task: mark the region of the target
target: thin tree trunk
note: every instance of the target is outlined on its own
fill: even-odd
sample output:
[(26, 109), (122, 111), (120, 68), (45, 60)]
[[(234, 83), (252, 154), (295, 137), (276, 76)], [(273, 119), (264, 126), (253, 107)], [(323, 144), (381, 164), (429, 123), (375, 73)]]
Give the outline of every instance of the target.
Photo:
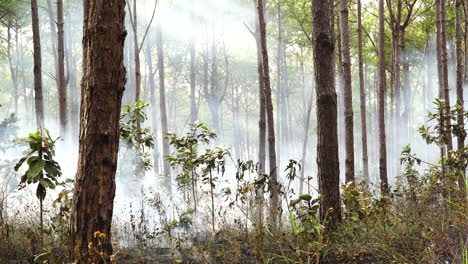
[(345, 166), (346, 164), (345, 178), (346, 182), (354, 181), (355, 177), (354, 164), (354, 133), (352, 95), (351, 63), (348, 18), (348, 0), (340, 0), (341, 27), (342, 55), (342, 66), (344, 86), (344, 105), (345, 127), (345, 141), (346, 157)]
[[(148, 65), (149, 71), (148, 75), (149, 81), (150, 98), (151, 116), (152, 124), (155, 129), (159, 128), (158, 127), (157, 116), (157, 112), (155, 92), (156, 87), (155, 86), (155, 82), (154, 78), (155, 72), (153, 69), (152, 57), (151, 50), (151, 46), (149, 41), (147, 41), (146, 50), (146, 60)], [(159, 161), (160, 157), (159, 153), (159, 149), (156, 145), (153, 150), (153, 170), (155, 174), (159, 174)]]
[(333, 67), (332, 63), (334, 54), (334, 39), (332, 35), (333, 0), (312, 0), (313, 34), (314, 45), (313, 48), (314, 54), (316, 99), (317, 107), (317, 172), (319, 192), (323, 197), (320, 201), (320, 220), (330, 219), (329, 225), (330, 227), (341, 220), (341, 206), (340, 201), (339, 178), (338, 138), (337, 131), (337, 97), (334, 84)]
[(168, 133), (168, 125), (166, 105), (165, 86), (165, 75), (164, 58), (163, 41), (163, 37), (160, 24), (158, 23), (156, 33), (156, 42), (158, 53), (158, 59), (159, 81), (160, 104), (161, 124), (162, 134), (163, 156), (163, 167), (165, 176), (168, 178), (166, 182), (167, 184), (166, 188), (170, 193), (172, 188), (171, 183), (170, 165), (168, 160), (165, 157), (170, 154), (169, 151), (169, 142), (165, 138), (165, 133)]
[[(119, 141), (119, 124), (122, 96), (124, 89), (126, 72), (123, 62), (123, 50), (126, 33), (124, 21), (125, 13), (125, 0), (109, 0), (105, 1), (89, 0), (84, 0), (83, 5), (84, 14), (83, 33), (83, 68), (79, 155), (71, 213), (70, 223), (70, 244), (72, 260), (78, 263), (93, 262), (102, 264), (109, 263), (109, 257), (112, 253), (111, 227), (115, 192), (115, 175), (116, 171)], [(88, 247), (91, 241), (97, 248), (99, 240), (102, 244), (102, 249), (104, 256), (93, 254), (93, 250)], [(98, 240), (94, 235), (97, 230), (106, 235)]]
[(34, 70), (34, 97), (35, 103), (36, 121), (38, 129), (44, 127), (44, 110), (43, 106), (42, 83), (42, 74), (41, 70), (42, 66), (41, 57), (41, 46), (40, 41), (39, 22), (38, 11), (37, 0), (31, 0), (32, 27), (33, 33), (33, 42), (34, 50), (33, 48)]
[(65, 64), (64, 41), (64, 31), (63, 8), (63, 0), (57, 0), (57, 27), (58, 31), (57, 38), (58, 47), (57, 45), (58, 63), (58, 80), (59, 102), (59, 110), (60, 130), (60, 134), (63, 139), (66, 135), (67, 115), (67, 96), (65, 74)]
[(357, 0), (357, 5), (358, 37), (358, 53), (359, 79), (360, 101), (360, 111), (362, 135), (362, 151), (363, 173), (363, 178), (365, 182), (366, 180), (366, 185), (370, 184), (369, 172), (368, 155), (367, 129), (366, 110), (366, 95), (364, 74), (363, 55), (362, 23), (361, 12), (361, 0)]
[[(461, 18), (462, 0), (457, 0), (456, 3), (456, 61), (456, 82), (457, 104), (462, 107), (458, 110), (457, 123), (462, 129), (464, 126), (464, 89), (463, 85), (464, 79), (464, 71), (462, 47), (462, 37)], [(461, 195), (466, 200), (466, 188), (465, 184), (464, 173), (458, 173), (458, 182)], [(464, 136), (457, 136), (457, 146), (458, 150), (464, 149)], [(462, 168), (462, 171), (465, 172), (465, 168)]]
[(47, 10), (49, 18), (49, 24), (51, 37), (52, 49), (52, 53), (54, 61), (54, 65), (55, 73), (54, 79), (56, 83), (57, 87), (57, 89), (59, 88), (58, 77), (58, 67), (57, 46), (57, 42), (56, 44), (57, 37), (56, 26), (56, 22), (54, 18), (53, 10), (51, 0), (47, 0)]
[[(15, 67), (15, 64), (17, 64), (20, 62), (13, 63), (11, 51), (11, 46), (12, 48), (11, 41), (11, 30), (12, 26), (11, 22), (11, 18), (9, 18), (7, 24), (7, 54), (8, 64), (10, 72), (10, 74), (13, 86), (12, 93), (14, 94), (12, 95), (14, 102), (15, 114), (18, 115), (18, 101), (19, 97), (18, 92), (18, 66)], [(20, 50), (16, 50), (17, 54)]]
[[(265, 87), (262, 63), (262, 49), (260, 35), (258, 13), (255, 9), (255, 30), (254, 35), (256, 43), (257, 59), (257, 68), (259, 84), (259, 112), (258, 133), (259, 139), (258, 160), (260, 168), (259, 171), (259, 179), (264, 177), (266, 165), (266, 108)], [(257, 213), (257, 217), (256, 254), (257, 262), (262, 258), (263, 250), (263, 221), (264, 199), (262, 190), (257, 190), (256, 193)], [(253, 0), (254, 10), (256, 7), (256, 0)], [(265, 6), (265, 3), (261, 3)]]
[(379, 0), (379, 42), (378, 61), (379, 59), (378, 68), (379, 73), (378, 82), (378, 119), (379, 153), (379, 170), (381, 185), (381, 194), (388, 194), (389, 190), (388, 188), (387, 165), (386, 133), (385, 128), (385, 99), (386, 89), (385, 54), (385, 42), (384, 19), (384, 0)]
[(276, 124), (276, 141), (277, 147), (276, 145), (277, 153), (277, 164), (281, 167), (281, 152), (283, 149), (282, 143), (285, 143), (282, 140), (283, 133), (282, 128), (282, 111), (284, 95), (282, 89), (282, 82), (283, 80), (281, 64), (282, 64), (282, 26), (281, 7), (280, 0), (277, 3), (277, 25), (278, 29), (277, 48), (277, 74), (276, 107), (277, 107), (276, 112), (277, 121)]
[(313, 96), (313, 91), (311, 91), (311, 93), (309, 103), (306, 114), (304, 139), (302, 149), (302, 156), (301, 160), (303, 165), (302, 166), (300, 181), (299, 188), (299, 195), (303, 195), (303, 188), (305, 176), (305, 163), (307, 151), (308, 140), (309, 136), (310, 118), (312, 108)]
[(275, 227), (277, 226), (280, 207), (279, 198), (279, 187), (277, 173), (277, 169), (276, 150), (273, 111), (273, 107), (270, 82), (268, 51), (267, 49), (266, 34), (266, 24), (264, 16), (264, 9), (263, 0), (257, 0), (257, 8), (260, 40), (262, 55), (262, 70), (264, 82), (264, 88), (266, 109), (268, 132), (269, 159), (270, 169), (270, 188), (271, 192), (270, 207), (271, 212), (270, 213), (271, 224)]
[[(196, 103), (196, 70), (195, 66), (196, 62), (195, 53), (195, 42), (193, 33), (192, 33), (190, 41), (190, 103), (191, 105), (190, 110), (191, 108), (190, 117), (191, 123), (194, 123), (198, 118), (198, 111)], [(195, 14), (191, 13), (191, 18), (193, 24), (194, 22), (194, 15)]]

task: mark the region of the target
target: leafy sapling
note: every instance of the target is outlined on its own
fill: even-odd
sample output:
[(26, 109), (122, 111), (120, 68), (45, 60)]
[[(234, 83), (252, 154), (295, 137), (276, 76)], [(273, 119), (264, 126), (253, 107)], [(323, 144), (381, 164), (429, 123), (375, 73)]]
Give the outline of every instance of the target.
[(17, 140), (19, 142), (29, 144), (29, 149), (25, 155), (21, 158), (15, 166), (13, 170), (18, 171), (21, 166), (26, 162), (28, 167), (26, 171), (20, 180), (19, 189), (22, 189), (31, 184), (37, 184), (36, 195), (40, 203), (40, 215), (41, 247), (43, 244), (43, 202), (46, 196), (47, 189), (54, 189), (58, 183), (58, 179), (62, 174), (60, 166), (54, 159), (55, 151), (55, 143), (60, 138), (53, 139), (46, 128), (45, 132), (41, 129), (25, 138), (21, 138)]

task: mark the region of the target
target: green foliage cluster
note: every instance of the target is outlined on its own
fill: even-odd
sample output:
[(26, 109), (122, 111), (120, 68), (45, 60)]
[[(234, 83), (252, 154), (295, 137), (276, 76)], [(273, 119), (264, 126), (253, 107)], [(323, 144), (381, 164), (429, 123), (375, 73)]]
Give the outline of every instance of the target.
[(28, 137), (22, 138), (16, 141), (29, 144), (29, 150), (18, 162), (14, 168), (16, 172), (25, 162), (27, 162), (28, 167), (25, 173), (21, 178), (20, 185), (20, 190), (28, 185), (37, 183), (36, 195), (39, 200), (44, 200), (46, 195), (47, 189), (54, 189), (58, 183), (58, 179), (62, 174), (60, 166), (54, 159), (55, 151), (55, 144), (58, 139), (52, 139), (48, 130), (46, 128), (44, 133), (42, 129), (35, 133), (31, 133)]

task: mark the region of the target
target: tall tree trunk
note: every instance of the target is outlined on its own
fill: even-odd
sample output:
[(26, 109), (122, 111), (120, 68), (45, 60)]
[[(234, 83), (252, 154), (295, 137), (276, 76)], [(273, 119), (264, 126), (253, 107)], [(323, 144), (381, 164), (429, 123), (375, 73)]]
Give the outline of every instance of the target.
[[(140, 52), (138, 40), (138, 30), (136, 0), (133, 0), (133, 12), (130, 12), (131, 21), (133, 32), (133, 43), (134, 53), (135, 75), (135, 102), (138, 102), (140, 100), (141, 84), (141, 80), (140, 59), (139, 54)], [(130, 5), (128, 5), (129, 11), (130, 9)], [(138, 126), (140, 125), (138, 121)]]
[(161, 126), (162, 132), (163, 158), (163, 167), (165, 176), (168, 178), (166, 182), (167, 186), (166, 187), (170, 193), (172, 188), (171, 183), (171, 177), (170, 166), (169, 162), (165, 157), (170, 154), (169, 151), (169, 143), (167, 139), (165, 139), (165, 133), (168, 133), (168, 125), (166, 105), (165, 86), (165, 76), (164, 57), (163, 40), (163, 36), (160, 23), (158, 24), (156, 30), (156, 42), (158, 54), (159, 87), (160, 101)]
[(285, 143), (282, 140), (283, 133), (282, 128), (282, 110), (283, 104), (284, 94), (282, 90), (282, 85), (283, 77), (281, 64), (282, 66), (282, 26), (281, 7), (280, 0), (277, 3), (277, 25), (278, 29), (277, 48), (277, 86), (276, 95), (277, 93), (276, 102), (276, 115), (277, 119), (276, 126), (276, 141), (277, 147), (276, 145), (277, 153), (277, 164), (281, 167), (281, 152), (283, 149), (282, 143)]
[(310, 99), (309, 102), (306, 113), (305, 127), (304, 132), (305, 132), (304, 137), (304, 139), (302, 149), (302, 156), (301, 160), (303, 164), (302, 171), (301, 169), (301, 174), (299, 186), (299, 195), (303, 195), (303, 188), (305, 177), (305, 167), (306, 163), (305, 162), (306, 158), (308, 141), (309, 137), (310, 117), (312, 108), (313, 96), (313, 91), (311, 91)]
[(65, 74), (65, 64), (64, 41), (64, 31), (63, 8), (63, 0), (57, 0), (57, 28), (58, 30), (57, 39), (58, 67), (58, 72), (59, 110), (60, 130), (60, 134), (63, 138), (66, 136), (67, 116), (67, 96)]
[(338, 146), (337, 123), (337, 97), (334, 84), (333, 67), (332, 63), (334, 54), (334, 39), (332, 35), (333, 0), (312, 0), (313, 32), (313, 36), (314, 44), (313, 49), (314, 53), (316, 100), (317, 106), (317, 172), (319, 192), (323, 197), (320, 201), (320, 219), (324, 220), (329, 218), (331, 226), (341, 220), (341, 210), (339, 184), (339, 167)]
[[(445, 12), (445, 0), (436, 0), (437, 25), (437, 31), (439, 51), (439, 58), (440, 56), (439, 64), (439, 68), (441, 80), (439, 80), (439, 88), (442, 93), (443, 99), (445, 100), (446, 106), (445, 114), (448, 114), (450, 107), (450, 100), (449, 89), (448, 76), (447, 53), (446, 29)], [(444, 136), (446, 137), (445, 140), (447, 147), (446, 152), (449, 157), (453, 148), (452, 137), (451, 132)], [(445, 126), (449, 126), (449, 122), (446, 122)]]
[[(404, 91), (403, 100), (404, 105), (402, 118), (406, 124), (404, 125), (405, 129), (404, 131), (403, 138), (406, 142), (404, 143), (410, 143), (411, 138), (410, 136), (410, 132), (412, 129), (410, 125), (411, 99), (411, 92), (409, 70), (409, 62), (407, 53), (406, 48), (406, 29), (402, 27), (400, 31), (400, 43), (399, 41), (400, 49), (400, 59), (402, 64), (403, 70), (403, 93)], [(402, 125), (404, 124), (399, 124)], [(403, 146), (398, 146), (401, 147)]]
[(340, 0), (341, 27), (342, 55), (342, 66), (344, 86), (344, 105), (345, 127), (345, 141), (346, 157), (345, 166), (346, 164), (345, 178), (346, 182), (354, 181), (355, 177), (354, 164), (354, 130), (353, 119), (352, 90), (351, 67), (350, 45), (348, 19), (348, 0)]
[(42, 83), (42, 74), (41, 70), (42, 66), (41, 57), (41, 46), (40, 42), (39, 21), (38, 11), (37, 0), (31, 0), (32, 27), (33, 33), (33, 43), (34, 49), (33, 49), (34, 71), (34, 95), (35, 105), (36, 119), (37, 127), (40, 128), (44, 126), (44, 110), (43, 106)]
[(363, 173), (363, 178), (366, 182), (367, 186), (370, 182), (369, 174), (368, 153), (367, 130), (366, 109), (366, 95), (364, 73), (363, 56), (362, 21), (361, 11), (362, 9), (361, 4), (361, 0), (357, 0), (357, 12), (358, 34), (358, 56), (359, 78), (360, 102), (360, 111), (362, 135), (361, 134), (362, 142), (362, 151)]
[(263, 0), (257, 0), (257, 8), (260, 40), (262, 59), (262, 70), (264, 82), (265, 104), (266, 108), (268, 137), (269, 157), (270, 171), (269, 170), (270, 178), (270, 188), (271, 192), (270, 205), (270, 214), (271, 224), (275, 227), (277, 226), (280, 207), (279, 198), (279, 187), (277, 173), (276, 152), (274, 123), (273, 112), (273, 107), (270, 82), (269, 66), (269, 62), (266, 38), (266, 24), (264, 16), (264, 9)]
[[(18, 79), (18, 66), (14, 66), (16, 65), (20, 62), (18, 61), (15, 62), (17, 63), (13, 63), (12, 53), (11, 48), (12, 50), (12, 39), (11, 35), (12, 23), (11, 18), (8, 18), (7, 27), (7, 55), (9, 70), (10, 70), (10, 74), (13, 86), (12, 89), (12, 95), (14, 102), (14, 109), (16, 115), (18, 115), (18, 101), (19, 97), (18, 92), (19, 88), (18, 87), (19, 80)], [(20, 52), (17, 48), (16, 53)], [(16, 35), (18, 34), (17, 32)]]
[[(115, 174), (117, 166), (117, 162), (119, 139), (119, 124), (122, 96), (124, 89), (126, 72), (123, 62), (123, 50), (126, 33), (124, 21), (125, 13), (125, 0), (84, 0), (83, 47), (83, 69), (81, 111), (80, 120), (80, 136), (79, 155), (72, 206), (70, 224), (70, 239), (71, 257), (77, 263), (85, 263), (89, 261), (97, 263), (109, 263), (109, 257), (112, 253), (111, 236), (111, 229), (115, 188)], [(98, 241), (102, 242), (103, 257), (87, 247), (91, 241), (97, 248)], [(95, 231), (103, 232), (105, 236), (99, 239), (94, 236)]]
[[(460, 127), (464, 127), (464, 89), (463, 85), (464, 79), (464, 71), (462, 47), (462, 37), (461, 18), (462, 0), (456, 0), (456, 39), (456, 82), (457, 104), (462, 107), (458, 110), (457, 123)], [(466, 188), (465, 184), (464, 173), (458, 173), (458, 181), (460, 192), (465, 200), (466, 198)], [(464, 149), (464, 144), (465, 136), (457, 136), (457, 146), (458, 150)], [(462, 168), (462, 171), (465, 172), (465, 168)], [(465, 57), (466, 55), (466, 49), (465, 51)]]
[(388, 188), (387, 165), (386, 133), (385, 128), (385, 104), (386, 84), (385, 49), (384, 51), (385, 45), (384, 16), (385, 16), (384, 9), (384, 0), (379, 0), (379, 32), (378, 69), (379, 73), (378, 82), (378, 121), (379, 153), (379, 170), (381, 185), (381, 194), (388, 194), (389, 190)]
[(49, 23), (51, 38), (52, 49), (52, 53), (54, 61), (54, 65), (55, 73), (54, 79), (56, 83), (57, 87), (57, 89), (59, 88), (58, 77), (58, 63), (57, 50), (57, 46), (56, 39), (57, 41), (56, 22), (54, 16), (51, 0), (47, 0), (47, 10), (49, 18)]
[[(198, 111), (196, 101), (196, 70), (195, 66), (196, 62), (195, 53), (195, 46), (194, 33), (191, 33), (190, 46), (190, 106), (191, 104), (190, 111), (190, 122), (193, 123), (198, 119)], [(194, 15), (192, 11), (191, 15), (191, 19), (192, 23), (195, 23), (194, 19)]]
[[(266, 108), (265, 87), (262, 63), (262, 47), (260, 37), (260, 33), (258, 13), (255, 9), (255, 30), (254, 35), (256, 43), (257, 59), (257, 67), (259, 86), (259, 105), (258, 140), (259, 138), (258, 147), (258, 161), (260, 166), (259, 173), (259, 179), (264, 176), (266, 169)], [(256, 252), (256, 257), (258, 261), (262, 258), (263, 246), (263, 225), (264, 195), (261, 190), (256, 191), (257, 214), (256, 221), (257, 219)], [(253, 2), (254, 10), (256, 7), (256, 0), (252, 0)], [(264, 8), (266, 3), (262, 3)], [(247, 126), (248, 122), (246, 122)]]
[[(149, 71), (148, 75), (149, 83), (150, 97), (151, 117), (153, 128), (156, 129), (158, 128), (157, 116), (157, 112), (155, 92), (156, 87), (155, 86), (155, 82), (154, 78), (155, 72), (153, 68), (151, 49), (150, 41), (147, 41), (146, 50), (146, 60), (148, 65)], [(153, 170), (155, 174), (159, 174), (159, 161), (160, 157), (159, 153), (159, 149), (156, 145), (153, 150)]]

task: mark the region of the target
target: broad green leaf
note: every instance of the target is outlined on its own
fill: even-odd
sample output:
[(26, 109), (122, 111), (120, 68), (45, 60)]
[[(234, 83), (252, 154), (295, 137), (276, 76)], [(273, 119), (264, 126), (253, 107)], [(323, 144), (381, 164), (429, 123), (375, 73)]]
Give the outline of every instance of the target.
[(28, 178), (34, 178), (43, 170), (45, 165), (45, 161), (41, 159), (38, 159), (38, 160), (32, 163), (31, 164), (27, 174), (28, 176)]

